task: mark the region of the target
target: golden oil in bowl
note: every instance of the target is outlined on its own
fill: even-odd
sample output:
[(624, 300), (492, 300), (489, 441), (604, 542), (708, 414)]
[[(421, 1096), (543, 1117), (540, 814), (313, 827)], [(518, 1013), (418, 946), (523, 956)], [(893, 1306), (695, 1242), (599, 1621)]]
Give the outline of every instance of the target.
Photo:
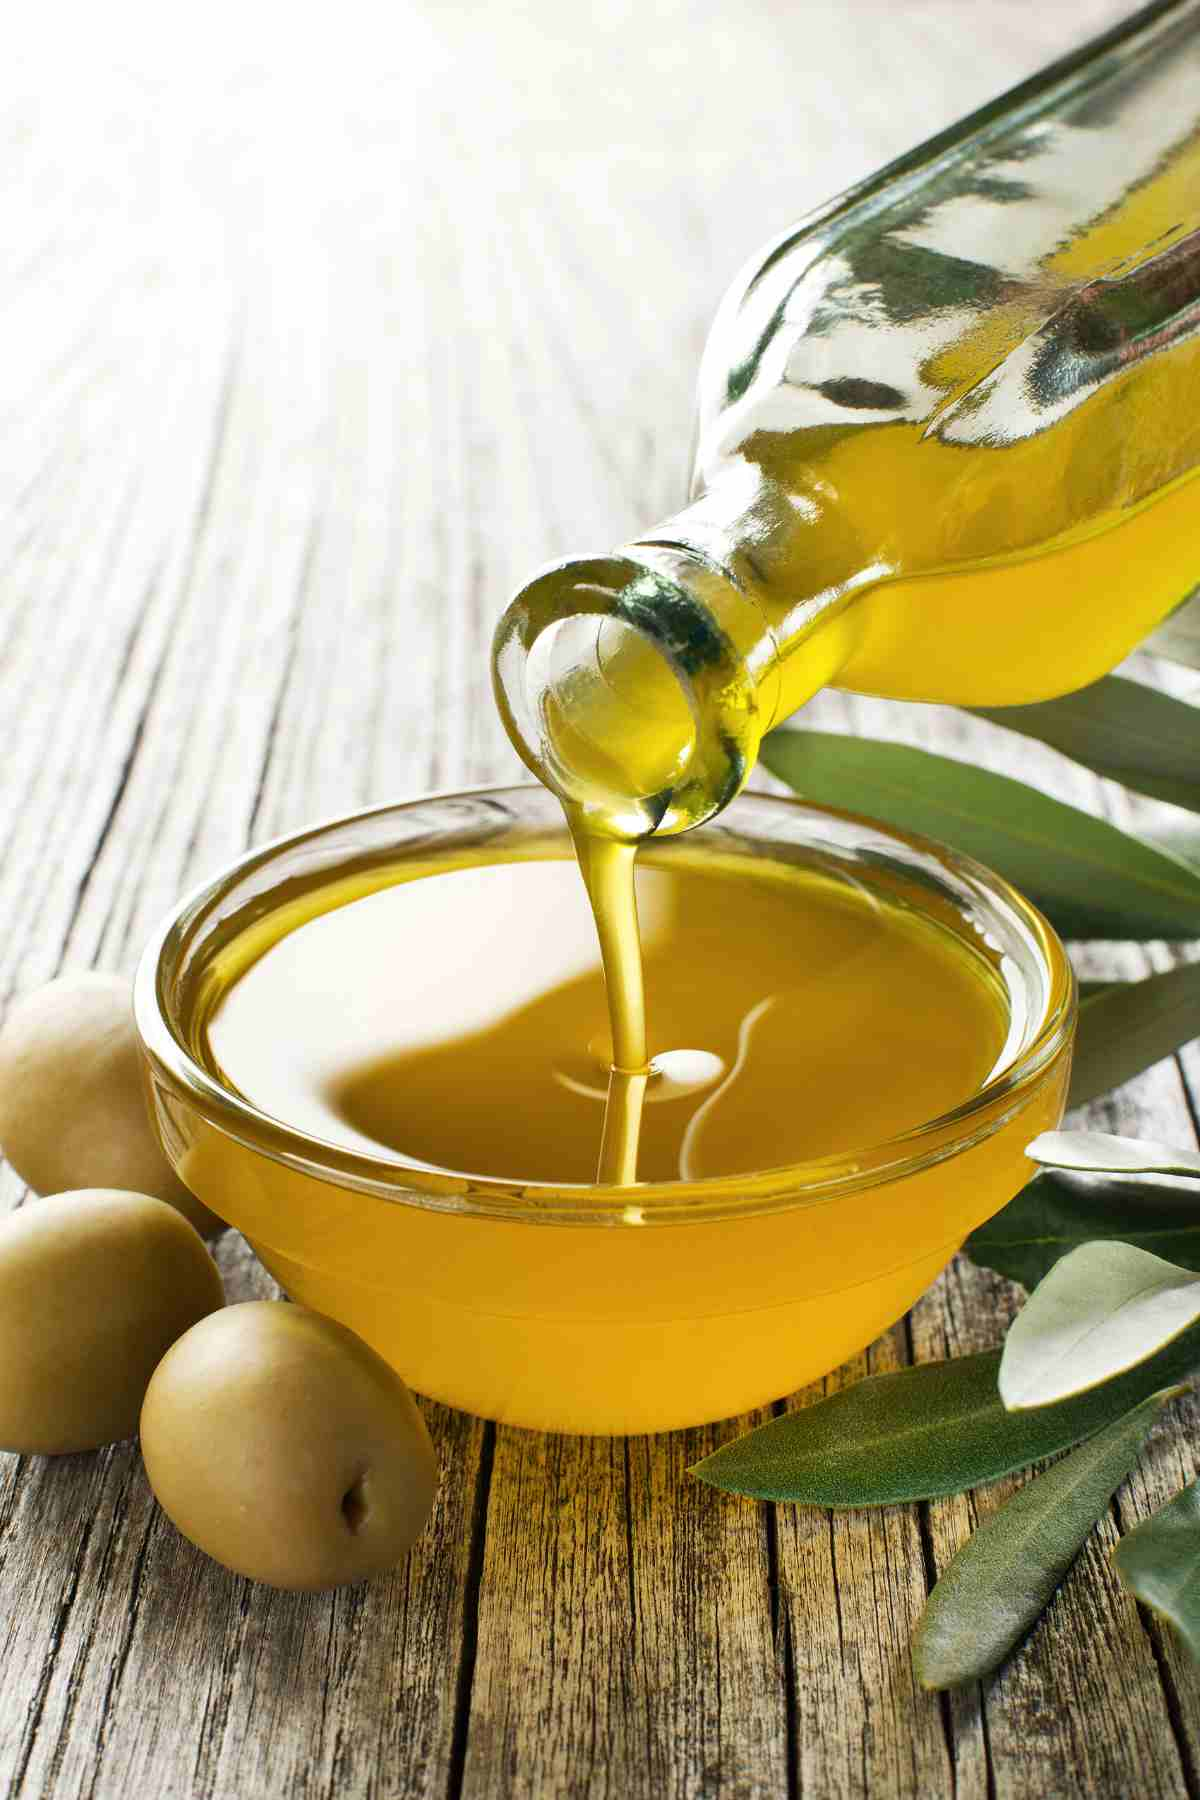
[(336, 822), (260, 851), (183, 906), (146, 955), (136, 1001), (160, 1131), (183, 1180), (245, 1235), (291, 1295), (355, 1328), (421, 1392), (509, 1423), (585, 1433), (658, 1430), (738, 1413), (821, 1375), (871, 1340), (913, 1302), (972, 1228), (1008, 1201), (1031, 1173), (1023, 1146), (1061, 1116), (1075, 1006), (1063, 948), (1037, 913), (999, 879), (944, 850), (864, 821), (755, 794), (738, 799), (715, 825), (639, 850), (637, 884), (648, 1001), (649, 1069), (642, 1081), (636, 1185), (596, 1185), (594, 1175), (609, 1088), (608, 1014), (593, 922), (556, 801), (523, 788), (436, 798)]

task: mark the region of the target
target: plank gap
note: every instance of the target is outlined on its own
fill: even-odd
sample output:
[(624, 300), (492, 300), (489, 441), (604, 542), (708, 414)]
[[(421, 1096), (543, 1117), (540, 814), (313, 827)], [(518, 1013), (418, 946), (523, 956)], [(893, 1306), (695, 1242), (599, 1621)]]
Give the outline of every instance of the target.
[[(1160, 1683), (1165, 1711), (1178, 1755), (1180, 1770), (1189, 1800), (1200, 1800), (1200, 1776), (1189, 1738), (1183, 1703), (1168, 1654), (1166, 1628), (1152, 1610), (1133, 1599), (1133, 1608), (1142, 1631)], [(1122, 1489), (1114, 1497), (1109, 1508), (1118, 1540), (1140, 1522), (1136, 1512), (1127, 1518)], [(1182, 1421), (1176, 1421), (1176, 1427), (1181, 1428)]]
[(248, 818), (246, 840), (248, 847), (253, 846), (265, 797), (288, 689), (296, 662), (305, 599), (309, 591), (320, 538), (320, 523), (315, 517), (308, 528), (296, 586), (296, 604), (287, 621), (287, 644), (265, 736), (259, 773)]
[[(777, 1505), (764, 1501), (763, 1506), (767, 1557), (768, 1591), (772, 1642), (777, 1672), (783, 1686), (785, 1737), (784, 1745), (787, 1800), (800, 1800), (799, 1757), (795, 1662), (788, 1611), (782, 1604)], [(771, 1407), (771, 1415), (779, 1418), (786, 1410), (785, 1402), (779, 1400)]]
[(446, 1800), (460, 1800), (465, 1777), (472, 1697), (478, 1646), (478, 1621), (484, 1569), (487, 1517), (496, 1446), (497, 1427), (493, 1421), (486, 1421), (482, 1436), (471, 1529), (471, 1550), (465, 1578), (462, 1617), (462, 1647), (456, 1687), (455, 1717), (448, 1761)]
[(24, 1738), (16, 1759), (10, 1791), (11, 1800), (22, 1793), (35, 1749), (58, 1658), (65, 1641), (72, 1611), (79, 1593), (81, 1577), (98, 1517), (97, 1510), (85, 1510), (80, 1537), (68, 1576), (66, 1589), (60, 1598), (35, 1692), (31, 1699)]
[(1197, 1093), (1189, 1079), (1183, 1056), (1177, 1053), (1173, 1059), (1178, 1069), (1184, 1102), (1194, 1132), (1200, 1141), (1200, 1106)]
[[(926, 1593), (931, 1594), (938, 1578), (938, 1574), (931, 1519), (928, 1503), (918, 1502), (916, 1506), (916, 1517), (925, 1577)], [(938, 1707), (948, 1764), (951, 1796), (956, 1796), (958, 1787), (956, 1736), (954, 1726), (951, 1694), (941, 1690), (937, 1696)], [(904, 1339), (909, 1365), (915, 1365), (918, 1360), (912, 1325), (911, 1313), (906, 1313), (903, 1323)]]
[(636, 1655), (639, 1625), (635, 1572), (634, 1526), (632, 1513), (630, 1440), (627, 1435), (622, 1440), (624, 1483), (623, 1493), (629, 1611), (630, 1641), (631, 1654)]
[(1179, 1690), (1168, 1660), (1164, 1638), (1165, 1629), (1153, 1614), (1138, 1603), (1137, 1613), (1161, 1682), (1166, 1711), (1178, 1752), (1181, 1770), (1189, 1800), (1200, 1800), (1200, 1781), (1188, 1737)]
[(998, 1800), (998, 1787), (986, 1704), (983, 1693), (982, 1684), (976, 1684), (976, 1691), (979, 1701), (979, 1713), (984, 1756), (984, 1769), (986, 1789), (986, 1800)]
[[(133, 1645), (141, 1603), (147, 1558), (157, 1519), (156, 1510), (150, 1510), (135, 1561), (130, 1583), (126, 1631), (112, 1658), (109, 1679), (105, 1687), (95, 1737), (95, 1752), (86, 1792), (86, 1800), (93, 1800), (101, 1778), (110, 1727), (114, 1717), (114, 1703), (121, 1686)], [(120, 1496), (120, 1521), (122, 1525), (129, 1511), (129, 1489), (140, 1473), (140, 1463), (131, 1458), (127, 1479)], [(113, 1539), (118, 1532), (114, 1522)]]
[[(77, 884), (63, 934), (62, 949), (65, 953), (130, 782), (136, 760), (144, 739), (149, 715), (157, 694), (171, 644), (168, 637), (164, 642), (131, 734), (127, 751), (122, 761), (107, 810), (98, 830), (90, 856)], [(119, 692), (133, 657), (140, 634), (144, 626), (150, 602), (160, 571), (156, 569), (129, 632), (113, 691)]]

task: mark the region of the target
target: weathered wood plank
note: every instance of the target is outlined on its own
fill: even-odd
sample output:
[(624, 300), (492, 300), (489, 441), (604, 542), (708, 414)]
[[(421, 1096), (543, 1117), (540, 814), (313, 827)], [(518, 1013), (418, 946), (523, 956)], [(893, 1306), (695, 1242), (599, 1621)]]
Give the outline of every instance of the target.
[[(914, 1507), (836, 1512), (780, 1505), (778, 1515), (780, 1602), (790, 1642), (790, 1677), (795, 1715), (793, 1754), (799, 1792), (842, 1797), (873, 1794), (919, 1797), (953, 1793), (949, 1749), (938, 1699), (921, 1694), (912, 1675), (907, 1646), (927, 1595), (926, 1571), (919, 1510)], [(870, 1374), (886, 1372), (909, 1360), (906, 1332), (901, 1324), (835, 1374), (797, 1398), (800, 1406)], [(969, 1792), (972, 1772), (982, 1781), (982, 1760), (964, 1757), (960, 1791)]]
[[(400, 1577), (355, 1595), (282, 1597), (227, 1577), (182, 1543), (154, 1510), (133, 1450), (122, 1446), (100, 1458), (19, 1465), (26, 1478), (10, 1504), (11, 1546), (40, 1547), (39, 1515), (61, 1509), (66, 1559), (35, 1557), (31, 1569), (59, 1598), (30, 1612), (18, 1571), (5, 1568), (5, 1591), (27, 1627), (5, 1666), (5, 1719), (19, 1729), (5, 1765), (14, 1791), (265, 1792), (440, 1792), (452, 1753), (480, 1424), (433, 1408), (434, 1438), (451, 1473), (438, 1504), (443, 1517)], [(329, 433), (324, 345), (311, 334), (298, 346), (268, 302), (244, 322), (240, 365), (231, 359), (228, 392), (214, 374), (204, 385), (196, 449), (173, 438), (173, 493), (153, 464), (141, 513), (131, 512), (115, 590), (145, 607), (138, 622), (144, 653), (123, 658), (119, 759), (86, 873), (68, 893), (67, 958), (128, 966), (153, 917), (198, 875), (314, 805), (302, 753), (313, 734), (281, 708), (289, 665), (280, 648), (300, 626), (326, 628), (314, 597), (316, 520), (333, 540), (349, 509), (328, 503), (344, 445)], [(125, 570), (155, 521), (175, 524), (174, 559), (146, 600)], [(339, 775), (354, 796), (363, 776), (343, 764)], [(376, 746), (361, 736), (355, 761), (363, 762)], [(310, 700), (322, 692), (315, 676), (305, 686)], [(398, 475), (393, 451), (383, 479)], [(282, 766), (278, 795), (267, 781)]]
[[(152, 922), (185, 887), (264, 836), (365, 801), (514, 772), (487, 694), (486, 642), (505, 593), (543, 558), (616, 541), (671, 510), (681, 492), (692, 378), (710, 311), (740, 257), (791, 216), (1126, 9), (1104, 0), (1064, 9), (933, 4), (735, 8), (720, 0), (594, 7), (586, 23), (540, 0), (495, 16), (425, 5), (322, 34), (296, 14), (281, 35), (245, 8), (234, 32), (166, 40), (152, 25), (119, 62), (105, 40), (70, 64), (50, 42), (0, 88), (0, 211), (12, 257), (0, 302), (0, 673), (8, 749), (0, 771), (0, 991), (23, 991), (66, 963), (129, 969)], [(1194, 1787), (1200, 1740), (1195, 1683), (1171, 1646), (1120, 1597), (1095, 1545), (1021, 1658), (982, 1697), (943, 1704), (914, 1693), (905, 1650), (927, 1583), (992, 1496), (840, 1517), (726, 1501), (684, 1478), (686, 1464), (738, 1425), (625, 1444), (543, 1438), (428, 1409), (447, 1474), (432, 1531), (394, 1580), (339, 1597), (279, 1597), (226, 1576), (183, 1544), (154, 1510), (130, 1445), (90, 1458), (0, 1461), (0, 1784), (12, 1795), (616, 1795), (1181, 1793)], [(1000, 1339), (1013, 1295), (960, 1262), (912, 1317), (835, 1378)], [(1092, 804), (1098, 789), (1057, 760), (945, 713), (828, 698), (813, 719), (964, 750)], [(1196, 1110), (1169, 1064), (1096, 1116), (1187, 1141)], [(1192, 1466), (1183, 1433), (1162, 1431), (1115, 1507), (1122, 1527), (1158, 1504)], [(273, 1290), (233, 1236), (221, 1248), (233, 1294)], [(21, 1197), (4, 1171), (0, 1206)]]
[(687, 1795), (713, 1793), (750, 1800), (786, 1790), (786, 1697), (777, 1672), (769, 1594), (769, 1550), (762, 1509), (748, 1502), (719, 1507), (684, 1471), (734, 1427), (625, 1440), (575, 1439), (504, 1429), (498, 1431), (479, 1618), (479, 1641), (463, 1794), (472, 1796)]

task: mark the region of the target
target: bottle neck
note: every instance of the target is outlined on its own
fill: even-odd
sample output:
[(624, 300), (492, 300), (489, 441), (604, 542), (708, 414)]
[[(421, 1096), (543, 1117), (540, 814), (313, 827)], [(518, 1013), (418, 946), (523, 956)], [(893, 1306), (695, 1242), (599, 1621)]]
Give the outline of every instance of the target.
[(606, 557), (567, 560), (542, 570), (512, 601), (495, 634), (493, 669), (498, 709), (523, 761), (593, 830), (630, 839), (685, 830), (718, 812), (738, 792), (753, 766), (763, 734), (834, 675), (847, 651), (843, 632), (832, 626), (845, 590), (811, 596), (786, 614), (787, 644), (772, 621), (780, 606), (771, 600), (772, 547), (783, 524), (794, 537), (797, 517), (769, 519), (759, 498), (749, 510), (728, 491), (708, 495), (643, 538)]
[(851, 604), (859, 592), (895, 572), (862, 544), (852, 507), (838, 502), (829, 482), (813, 468), (785, 469), (778, 480), (757, 465), (738, 460), (686, 508), (632, 546), (638, 552), (648, 547), (706, 565), (735, 589), (755, 619), (756, 646), (749, 660), (760, 695), (761, 735), (802, 707), (820, 689), (833, 682), (859, 645), (863, 625), (862, 612)]

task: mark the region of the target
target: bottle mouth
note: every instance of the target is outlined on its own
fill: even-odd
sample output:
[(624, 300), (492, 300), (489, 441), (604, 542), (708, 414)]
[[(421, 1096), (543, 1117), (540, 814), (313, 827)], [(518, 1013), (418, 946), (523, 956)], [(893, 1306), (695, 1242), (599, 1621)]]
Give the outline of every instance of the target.
[(606, 814), (626, 828), (655, 830), (661, 822), (665, 805), (685, 777), (696, 746), (696, 721), (690, 694), (669, 660), (644, 630), (615, 615), (575, 614), (550, 622), (533, 641), (522, 675), (527, 716), (536, 722), (538, 753), (544, 778), (563, 797), (593, 813)]
[(492, 653), (496, 700), (508, 734), (525, 764), (594, 831), (631, 840), (686, 830), (720, 810), (739, 790), (752, 766), (761, 734), (754, 685), (738, 652), (711, 612), (671, 566), (676, 560), (648, 550), (644, 555), (572, 560), (543, 569), (514, 599), (499, 624)]

